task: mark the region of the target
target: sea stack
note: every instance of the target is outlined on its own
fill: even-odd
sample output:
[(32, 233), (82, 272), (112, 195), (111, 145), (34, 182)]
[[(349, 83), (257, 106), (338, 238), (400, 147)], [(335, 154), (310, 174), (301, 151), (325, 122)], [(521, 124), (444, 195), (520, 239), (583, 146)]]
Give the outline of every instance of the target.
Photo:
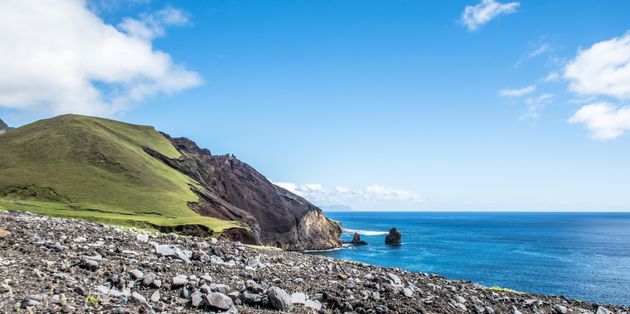
[(365, 245), (368, 243), (364, 241), (362, 240), (361, 239), (359, 233), (356, 233), (355, 231), (352, 241), (350, 243), (354, 245)]
[(388, 234), (385, 239), (385, 243), (391, 245), (400, 245), (401, 243), (401, 234), (395, 227), (390, 229)]

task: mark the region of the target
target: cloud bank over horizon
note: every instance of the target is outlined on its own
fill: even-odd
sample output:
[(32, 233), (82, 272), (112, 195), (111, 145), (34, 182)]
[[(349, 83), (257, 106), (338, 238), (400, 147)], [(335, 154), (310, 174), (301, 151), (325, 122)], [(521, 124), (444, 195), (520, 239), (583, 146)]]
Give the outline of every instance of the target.
[(320, 206), (333, 204), (344, 205), (359, 209), (366, 209), (366, 207), (377, 207), (385, 203), (416, 207), (425, 202), (424, 198), (414, 192), (399, 188), (386, 187), (377, 184), (366, 186), (362, 188), (350, 188), (342, 186), (328, 187), (318, 183), (308, 184), (298, 184), (291, 182), (274, 182), (272, 183), (306, 199)]
[(49, 114), (76, 113), (103, 116), (110, 116), (126, 110), (147, 98), (159, 94), (169, 94), (199, 85), (201, 81), (200, 75), (174, 62), (169, 54), (155, 49), (152, 45), (153, 38), (164, 36), (166, 27), (183, 25), (188, 22), (185, 14), (175, 8), (167, 7), (157, 12), (143, 15), (138, 19), (127, 18), (117, 27), (106, 23), (89, 9), (84, 1), (76, 0), (26, 1), (9, 0), (0, 2), (0, 93), (0, 107)]

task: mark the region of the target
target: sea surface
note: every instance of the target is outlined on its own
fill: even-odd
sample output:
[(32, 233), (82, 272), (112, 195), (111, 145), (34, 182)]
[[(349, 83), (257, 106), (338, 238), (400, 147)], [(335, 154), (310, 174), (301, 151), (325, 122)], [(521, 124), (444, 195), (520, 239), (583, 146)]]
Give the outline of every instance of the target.
[[(318, 253), (326, 256), (363, 262), (388, 267), (398, 267), (412, 271), (434, 273), (450, 279), (467, 280), (487, 286), (499, 286), (525, 292), (559, 295), (581, 300), (630, 306), (630, 213), (496, 213), (430, 212), (326, 212), (327, 216), (342, 223), (345, 230), (343, 238), (349, 241), (356, 230), (369, 245)], [(384, 244), (384, 238), (390, 227), (397, 227), (402, 235), (402, 246), (389, 246)]]

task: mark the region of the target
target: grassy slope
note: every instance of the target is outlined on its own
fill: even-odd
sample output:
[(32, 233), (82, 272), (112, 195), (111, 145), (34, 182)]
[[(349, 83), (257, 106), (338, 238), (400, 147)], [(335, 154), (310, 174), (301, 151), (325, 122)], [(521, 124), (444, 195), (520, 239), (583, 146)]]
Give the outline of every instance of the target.
[[(189, 190), (189, 185), (196, 185), (194, 181), (145, 153), (141, 146), (147, 146), (171, 158), (179, 157), (179, 153), (169, 141), (151, 127), (132, 125), (105, 119), (73, 115), (67, 115), (36, 122), (0, 136), (0, 209), (21, 209), (43, 214), (87, 219), (124, 224), (141, 224), (145, 222), (163, 226), (172, 226), (184, 224), (201, 224), (219, 232), (225, 228), (235, 226), (235, 223), (200, 216), (187, 206), (187, 202), (197, 201), (197, 196)], [(14, 186), (28, 189), (16, 192)]]

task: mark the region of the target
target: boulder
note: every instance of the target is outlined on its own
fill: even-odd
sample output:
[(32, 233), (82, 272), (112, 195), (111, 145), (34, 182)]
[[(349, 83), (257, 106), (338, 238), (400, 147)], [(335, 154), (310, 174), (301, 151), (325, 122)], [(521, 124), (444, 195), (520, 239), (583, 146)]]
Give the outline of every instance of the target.
[(356, 233), (355, 231), (352, 241), (350, 243), (354, 245), (365, 245), (368, 243), (364, 241), (362, 240), (361, 239), (359, 233)]
[(292, 298), (287, 292), (282, 289), (278, 287), (271, 287), (268, 292), (268, 296), (270, 304), (276, 309), (280, 310), (285, 311), (290, 309), (292, 305)]
[(233, 302), (231, 298), (226, 295), (222, 293), (213, 292), (208, 294), (205, 297), (205, 301), (208, 306), (212, 308), (225, 311), (230, 309), (233, 305)]
[(395, 227), (390, 229), (388, 234), (385, 239), (385, 243), (388, 244), (393, 245), (397, 245), (401, 244), (401, 234)]

